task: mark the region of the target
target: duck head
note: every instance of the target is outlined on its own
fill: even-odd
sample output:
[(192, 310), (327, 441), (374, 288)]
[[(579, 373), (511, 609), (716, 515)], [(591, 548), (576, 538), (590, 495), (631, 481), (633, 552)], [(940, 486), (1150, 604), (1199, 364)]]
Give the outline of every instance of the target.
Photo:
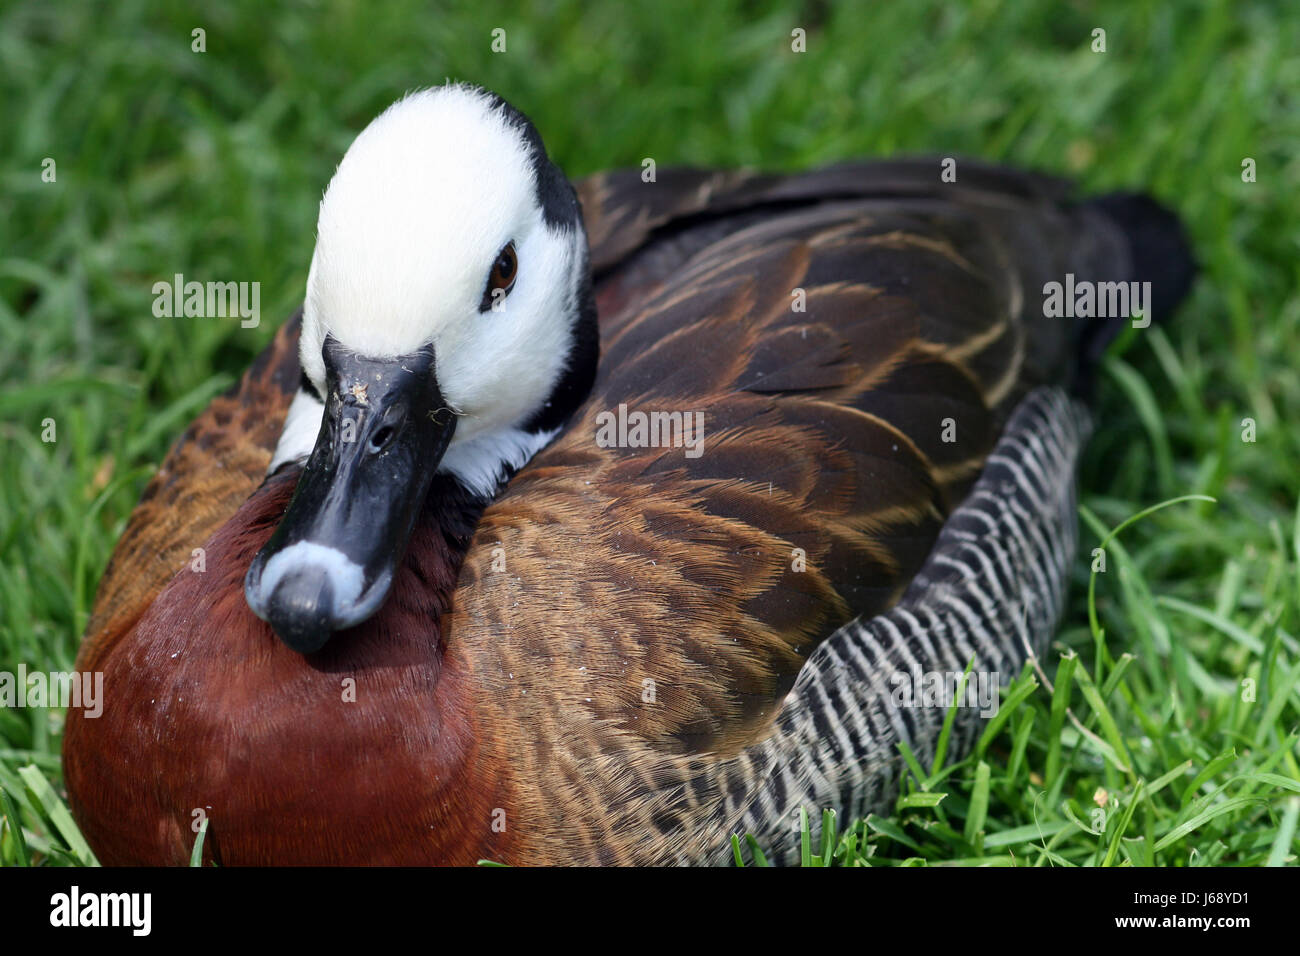
[(575, 191), (548, 156), (533, 124), (502, 99), (478, 88), (454, 85), (413, 93), (376, 118), (349, 147), (321, 202), (316, 246), (310, 267), (300, 343), (303, 384), (292, 404), (269, 471), (297, 462), (302, 468), (296, 491), (271, 538), (254, 559), (244, 580), (247, 603), (291, 648), (306, 654), (320, 649), (335, 632), (357, 625), (381, 609), (436, 472), (448, 473), (476, 499), (489, 502), (514, 472), (551, 439), (591, 389), (599, 346), (586, 236)]

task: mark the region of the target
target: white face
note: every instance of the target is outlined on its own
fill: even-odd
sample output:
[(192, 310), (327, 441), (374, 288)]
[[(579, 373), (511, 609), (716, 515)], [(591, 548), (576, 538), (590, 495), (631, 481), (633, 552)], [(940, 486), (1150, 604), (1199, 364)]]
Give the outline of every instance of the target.
[[(309, 275), (301, 339), (302, 368), (323, 395), (325, 373), (321, 350), (326, 334), (362, 356), (380, 359), (408, 354), (432, 343), (439, 387), (448, 405), (461, 417), (441, 468), (461, 474), (472, 487), (489, 484), (495, 460), (520, 465), (550, 436), (524, 435), (517, 429), (542, 406), (560, 378), (572, 348), (579, 282), (586, 269), (586, 243), (580, 228), (548, 225), (539, 202), (531, 153), (522, 133), (481, 89), (449, 85), (412, 94), (382, 113), (359, 135), (345, 155), (321, 202), (316, 247)], [(271, 466), (309, 454), (319, 426), (321, 406), (299, 395)], [(490, 272), (502, 248), (513, 241), (518, 263), (514, 285), (495, 310), (480, 311)]]

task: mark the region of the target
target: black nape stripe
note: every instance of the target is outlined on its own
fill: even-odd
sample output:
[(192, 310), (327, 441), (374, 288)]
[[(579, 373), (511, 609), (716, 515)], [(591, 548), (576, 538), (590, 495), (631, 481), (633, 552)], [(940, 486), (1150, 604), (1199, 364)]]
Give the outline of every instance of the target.
[(519, 130), (527, 144), (536, 181), (537, 198), (547, 225), (553, 228), (567, 227), (580, 228), (580, 211), (575, 190), (561, 171), (548, 157), (540, 133), (526, 116), (497, 94), (490, 91), (484, 90), (493, 108), (501, 112), (509, 124)]
[[(521, 428), (534, 433), (552, 430), (562, 425), (587, 397), (594, 383), (599, 354), (599, 333), (590, 270), (586, 266), (577, 291), (578, 316), (573, 329), (574, 343), (566, 368), (545, 404)], [(537, 199), (547, 226), (554, 228), (569, 228), (585, 234), (581, 209), (575, 189), (561, 171), (548, 157), (541, 135), (525, 115), (496, 93), (483, 89), (493, 109), (499, 110), (509, 124), (519, 130), (527, 145), (536, 181)]]
[(307, 392), (318, 400), (322, 404), (324, 404), (324, 399), (304, 370), (300, 377), (300, 389)]
[(578, 316), (573, 328), (574, 339), (567, 366), (545, 404), (521, 427), (526, 432), (539, 433), (560, 427), (586, 399), (595, 381), (600, 349), (598, 320), (590, 274), (588, 270), (583, 277), (578, 292)]

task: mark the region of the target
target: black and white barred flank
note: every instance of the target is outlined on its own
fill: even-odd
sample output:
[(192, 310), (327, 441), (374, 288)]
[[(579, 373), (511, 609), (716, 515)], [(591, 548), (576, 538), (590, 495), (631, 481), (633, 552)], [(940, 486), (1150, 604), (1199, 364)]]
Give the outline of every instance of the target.
[[(981, 671), (1006, 685), (1032, 655), (1042, 654), (1057, 626), (1076, 543), (1075, 464), (1089, 428), (1086, 411), (1057, 388), (1039, 388), (1019, 404), (970, 495), (946, 523), (931, 555), (898, 604), (885, 614), (847, 624), (822, 644), (807, 661), (777, 720), (773, 738), (737, 758), (718, 784), (740, 815), (733, 817), (732, 832), (753, 833), (773, 861), (792, 862), (799, 855), (798, 810), (806, 807), (816, 832), (822, 808), (834, 808), (844, 820), (893, 809), (903, 767), (899, 743), (906, 740), (923, 767), (931, 765), (948, 707), (897, 705), (895, 675), (903, 674), (913, 687), (929, 672), (963, 673), (973, 658), (972, 682)], [(958, 707), (949, 743), (949, 759), (956, 759), (973, 746), (984, 723), (977, 707)], [(740, 788), (736, 772), (752, 784)]]

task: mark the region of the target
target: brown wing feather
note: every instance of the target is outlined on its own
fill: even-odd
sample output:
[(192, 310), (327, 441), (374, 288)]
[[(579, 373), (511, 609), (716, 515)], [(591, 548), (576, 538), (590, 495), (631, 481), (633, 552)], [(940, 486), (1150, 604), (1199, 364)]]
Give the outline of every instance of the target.
[(940, 183), (941, 158), (933, 157), (839, 164), (786, 177), (743, 170), (670, 169), (658, 171), (654, 181), (646, 182), (640, 169), (613, 170), (595, 174), (575, 184), (581, 201), (592, 250), (592, 267), (599, 273), (627, 262), (633, 252), (653, 240), (662, 245), (665, 231), (695, 230), (703, 220), (758, 210), (765, 216), (772, 206), (791, 206), (849, 198), (930, 197), (949, 203), (971, 202), (1023, 209), (1025, 202), (1052, 203), (1064, 201), (1073, 189), (1068, 180), (962, 159), (956, 183)]
[[(670, 282), (642, 290), (620, 313), (604, 316), (604, 356), (593, 396), (560, 438), (512, 481), (503, 498), (486, 511), (469, 553), (446, 631), (449, 647), (479, 658), (477, 670), (532, 693), (509, 701), (516, 711), (568, 698), (600, 720), (662, 751), (731, 753), (760, 737), (806, 657), (822, 638), (857, 614), (874, 614), (892, 605), (928, 552), (947, 513), (976, 474), (997, 433), (998, 392), (1019, 367), (1018, 326), (998, 277), (983, 274), (944, 233), (936, 214), (914, 217), (892, 203), (837, 202), (776, 215), (696, 252)], [(634, 411), (704, 412), (706, 433), (703, 455), (690, 459), (681, 448), (601, 448), (596, 441), (602, 413), (616, 413), (621, 404)], [(962, 360), (975, 341), (1001, 336), (1011, 341), (997, 362), (971, 366)], [(792, 290), (807, 291), (807, 311), (793, 311)], [(580, 673), (557, 672), (552, 662), (581, 662)], [(969, 244), (974, 236), (959, 217), (953, 232)], [(491, 572), (494, 548), (505, 560), (505, 573)], [(956, 423), (955, 441), (941, 440), (948, 417)]]
[(126, 526), (100, 582), (78, 665), (89, 670), (102, 644), (128, 630), (177, 571), (192, 561), (192, 550), (203, 545), (261, 483), (301, 376), (297, 348), (300, 314), (292, 316), (234, 387), (214, 400), (183, 433), (145, 489)]

